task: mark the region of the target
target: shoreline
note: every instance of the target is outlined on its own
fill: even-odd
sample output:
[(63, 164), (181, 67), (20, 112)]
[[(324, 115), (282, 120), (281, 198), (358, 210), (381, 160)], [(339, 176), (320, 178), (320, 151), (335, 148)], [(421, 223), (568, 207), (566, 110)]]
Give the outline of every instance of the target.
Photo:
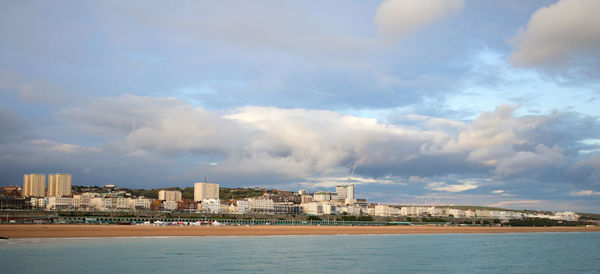
[(17, 224), (2, 224), (0, 228), (0, 236), (11, 239), (18, 238), (101, 238), (124, 237), (152, 237), (185, 236), (267, 236), (288, 235), (292, 236), (315, 235), (382, 235), (405, 234), (470, 234), (493, 233), (525, 233), (554, 232), (600, 232), (600, 227), (460, 227), (428, 226), (278, 226), (274, 225), (270, 226), (156, 226), (134, 225), (90, 225), (82, 224), (78, 225), (46, 224), (23, 225)]

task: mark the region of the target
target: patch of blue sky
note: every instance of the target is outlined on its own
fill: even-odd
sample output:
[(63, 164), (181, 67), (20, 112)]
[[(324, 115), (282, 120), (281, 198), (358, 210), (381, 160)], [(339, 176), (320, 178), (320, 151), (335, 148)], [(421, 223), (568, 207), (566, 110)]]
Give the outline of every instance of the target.
[(588, 115), (599, 116), (600, 110), (593, 104), (598, 93), (592, 87), (578, 86), (565, 86), (534, 70), (528, 69), (515, 68), (507, 63), (507, 56), (491, 50), (483, 50), (476, 55), (471, 62), (472, 68), (469, 76), (466, 80), (460, 93), (449, 96), (445, 103), (450, 109), (463, 110), (475, 114), (470, 118), (475, 118), (478, 113), (492, 110), (499, 105), (506, 104), (520, 106), (515, 112), (518, 115), (549, 113), (555, 110), (570, 111), (576, 108), (578, 112)]

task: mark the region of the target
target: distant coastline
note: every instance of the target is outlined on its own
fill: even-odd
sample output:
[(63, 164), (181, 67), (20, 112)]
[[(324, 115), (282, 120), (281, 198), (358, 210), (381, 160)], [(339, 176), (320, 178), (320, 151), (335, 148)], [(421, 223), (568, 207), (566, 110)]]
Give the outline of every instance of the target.
[(137, 225), (132, 226), (114, 225), (73, 225), (46, 224), (42, 225), (0, 225), (0, 236), (11, 238), (69, 238), (92, 237), (121, 237), (154, 236), (260, 236), (283, 235), (333, 235), (344, 234), (349, 235), (372, 234), (450, 234), (463, 233), (467, 234), (474, 233), (521, 233), (544, 232), (600, 232), (600, 227), (483, 227), (431, 226), (172, 226), (164, 227)]

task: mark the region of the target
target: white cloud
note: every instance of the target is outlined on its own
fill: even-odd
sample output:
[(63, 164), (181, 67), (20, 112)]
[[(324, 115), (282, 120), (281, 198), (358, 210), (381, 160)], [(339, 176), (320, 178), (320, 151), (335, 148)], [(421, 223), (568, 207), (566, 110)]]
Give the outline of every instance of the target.
[(375, 24), (379, 27), (379, 34), (385, 39), (389, 41), (395, 41), (401, 39), (416, 29), (437, 20), (445, 17), (451, 14), (456, 13), (461, 10), (464, 4), (464, 0), (387, 0), (378, 7), (374, 20)]
[(360, 177), (353, 177), (349, 181), (347, 177), (317, 177), (315, 178), (307, 178), (305, 182), (299, 183), (300, 185), (311, 188), (318, 187), (326, 188), (330, 188), (334, 187), (338, 185), (351, 183), (355, 185), (376, 184), (386, 184), (403, 185), (407, 184), (400, 182), (398, 182), (392, 179), (388, 179), (384, 178), (380, 179)]
[(493, 204), (489, 204), (488, 206), (493, 207), (500, 207), (517, 205), (518, 206), (528, 206), (538, 204), (543, 202), (540, 200), (513, 200), (511, 201), (501, 201)]
[(495, 194), (505, 197), (516, 196), (513, 194), (506, 193), (506, 191), (504, 190), (494, 190), (490, 192), (493, 194)]
[(573, 192), (572, 191), (571, 196), (591, 196), (600, 195), (600, 192), (591, 190), (580, 190), (582, 191)]
[(561, 64), (567, 61), (575, 61), (585, 64), (599, 61), (600, 55), (600, 18), (597, 13), (600, 8), (600, 1), (594, 0), (561, 0), (555, 4), (541, 8), (532, 15), (526, 28), (521, 30), (511, 41), (514, 45), (515, 49), (510, 57), (512, 63), (519, 66), (530, 66), (550, 64)]
[(478, 183), (474, 181), (470, 180), (460, 180), (458, 181), (462, 183), (460, 184), (447, 184), (444, 182), (434, 182), (430, 183), (425, 187), (428, 189), (439, 191), (453, 192), (453, 193), (457, 192), (461, 192), (478, 188)]
[(99, 148), (95, 147), (89, 147), (71, 144), (65, 143), (61, 143), (46, 139), (35, 139), (28, 142), (31, 145), (36, 146), (44, 150), (49, 151), (59, 152), (67, 154), (78, 153), (99, 152), (103, 151)]

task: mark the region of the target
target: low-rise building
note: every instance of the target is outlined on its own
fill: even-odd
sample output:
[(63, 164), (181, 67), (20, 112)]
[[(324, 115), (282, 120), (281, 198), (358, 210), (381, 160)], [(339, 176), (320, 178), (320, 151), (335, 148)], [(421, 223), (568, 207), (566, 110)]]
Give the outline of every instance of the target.
[(47, 198), (45, 197), (31, 197), (30, 202), (31, 205), (33, 209), (36, 209), (41, 210), (46, 208), (47, 202)]
[(32, 209), (31, 208), (31, 199), (25, 197), (11, 196), (0, 196), (0, 208), (5, 209), (26, 210)]
[(347, 206), (340, 206), (336, 207), (336, 214), (344, 214), (354, 216), (359, 216), (363, 214), (362, 209), (361, 207), (354, 205), (349, 205)]
[(163, 201), (163, 209), (167, 211), (176, 211), (177, 209), (178, 204), (177, 201), (171, 200), (165, 200), (167, 201)]
[(297, 204), (293, 204), (292, 202), (281, 202), (279, 203), (275, 203), (273, 204), (274, 208), (274, 213), (277, 214), (302, 214), (302, 206)]
[(427, 212), (428, 207), (410, 206), (402, 206), (400, 210), (400, 215), (405, 216), (413, 217), (417, 217), (422, 215)]
[(219, 199), (203, 199), (201, 205), (201, 211), (207, 213), (216, 214), (220, 213), (220, 206), (221, 204)]
[(317, 202), (330, 201), (331, 199), (331, 193), (327, 192), (319, 191), (318, 192), (314, 192), (313, 196), (313, 200)]
[(153, 199), (149, 199), (142, 197), (138, 197), (138, 198), (130, 200), (130, 210), (137, 211), (146, 211), (151, 209), (151, 207)]
[(274, 212), (274, 204), (273, 200), (267, 199), (259, 199), (249, 198), (248, 201), (248, 205), (250, 212), (254, 213), (271, 214)]
[(304, 213), (310, 215), (329, 215), (336, 214), (336, 206), (332, 204), (325, 202), (311, 202), (309, 203), (304, 203), (302, 204), (302, 208)]
[(249, 201), (247, 200), (239, 200), (237, 201), (236, 201), (238, 213), (241, 214), (247, 214), (252, 212), (250, 212)]
[(374, 215), (377, 216), (381, 216), (385, 217), (396, 216), (400, 215), (400, 209), (387, 205), (383, 205), (379, 204), (374, 207)]
[(48, 197), (47, 201), (48, 201), (46, 208), (48, 210), (77, 210), (78, 206), (78, 199), (70, 197), (60, 197), (54, 196), (52, 197)]

